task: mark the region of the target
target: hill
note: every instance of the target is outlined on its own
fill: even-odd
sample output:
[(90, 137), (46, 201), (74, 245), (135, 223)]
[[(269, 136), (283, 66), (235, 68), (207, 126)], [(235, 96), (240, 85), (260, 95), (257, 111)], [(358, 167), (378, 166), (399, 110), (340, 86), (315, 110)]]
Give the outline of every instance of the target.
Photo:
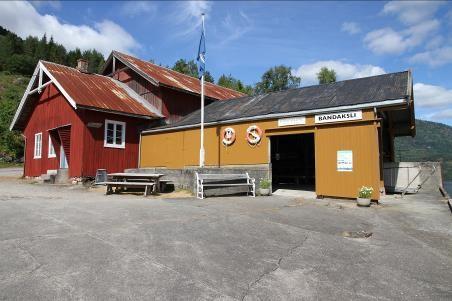
[(416, 138), (406, 137), (399, 137), (395, 139), (396, 157), (397, 161), (441, 161), (442, 163), (443, 173), (444, 179), (452, 180), (452, 127), (444, 124), (421, 120), (416, 120)]
[(29, 80), (29, 77), (18, 75), (12, 75), (7, 72), (0, 72), (0, 160), (9, 161), (20, 159), (23, 155), (23, 142), (19, 133), (9, 131), (9, 126), (12, 119)]

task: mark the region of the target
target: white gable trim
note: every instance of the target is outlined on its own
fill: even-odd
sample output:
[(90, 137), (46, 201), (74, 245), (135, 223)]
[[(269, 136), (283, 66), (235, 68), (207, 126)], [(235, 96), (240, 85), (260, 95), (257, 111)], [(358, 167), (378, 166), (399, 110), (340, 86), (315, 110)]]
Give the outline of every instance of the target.
[(67, 100), (75, 110), (77, 107), (76, 103), (69, 94), (65, 91), (61, 85), (53, 76), (47, 69), (41, 61), (39, 62), (40, 66), (40, 67), (53, 82), (57, 87), (60, 92), (64, 95)]
[[(51, 83), (54, 83), (58, 89), (65, 97), (74, 109), (78, 108), (77, 107), (75, 102), (57, 81), (47, 69), (41, 61), (39, 61), (35, 69), (28, 85), (23, 95), (10, 126), (10, 130), (14, 130), (13, 129), (18, 119), (21, 114), (25, 104), (29, 95), (37, 91), (40, 92), (40, 88), (41, 89)], [(42, 77), (43, 71), (51, 80), (47, 82), (42, 85)], [(38, 79), (38, 86), (36, 89), (30, 90)]]
[(29, 82), (29, 83), (20, 102), (10, 126), (10, 130), (12, 130), (17, 120), (21, 113), (25, 102), (27, 98), (32, 87), (36, 80), (36, 78), (40, 69), (39, 63), (38, 63)]

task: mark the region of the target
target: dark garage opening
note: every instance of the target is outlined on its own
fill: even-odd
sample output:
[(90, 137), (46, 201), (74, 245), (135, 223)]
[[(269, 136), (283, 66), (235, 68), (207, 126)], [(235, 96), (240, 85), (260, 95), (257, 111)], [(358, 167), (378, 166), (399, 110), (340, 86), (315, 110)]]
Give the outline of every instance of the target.
[(303, 134), (276, 136), (271, 137), (271, 152), (272, 174), (272, 187), (273, 191), (280, 189), (295, 189), (300, 190), (315, 191), (315, 154), (314, 133)]

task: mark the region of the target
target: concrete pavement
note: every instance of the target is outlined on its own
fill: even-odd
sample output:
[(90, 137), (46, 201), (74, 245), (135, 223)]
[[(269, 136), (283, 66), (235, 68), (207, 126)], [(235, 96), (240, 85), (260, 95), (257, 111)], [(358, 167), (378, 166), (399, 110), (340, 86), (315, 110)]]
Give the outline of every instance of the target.
[[(151, 300), (381, 300), (450, 300), (452, 296), (452, 239), (451, 214), (444, 202), (430, 195), (420, 195), (403, 198), (388, 197), (382, 205), (359, 209), (350, 201), (323, 200), (319, 201), (294, 199), (281, 197), (234, 197), (198, 199), (163, 199), (129, 195), (104, 196), (100, 191), (88, 191), (79, 187), (57, 187), (2, 180), (0, 186), (0, 300)], [(373, 232), (372, 237), (365, 239), (344, 238), (344, 231), (362, 231)]]

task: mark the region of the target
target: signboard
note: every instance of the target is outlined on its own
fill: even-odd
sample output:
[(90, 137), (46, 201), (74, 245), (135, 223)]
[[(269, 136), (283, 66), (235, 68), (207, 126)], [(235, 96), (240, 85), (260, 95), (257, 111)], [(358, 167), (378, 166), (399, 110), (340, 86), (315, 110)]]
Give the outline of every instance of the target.
[(288, 118), (278, 119), (278, 125), (279, 127), (288, 126), (298, 125), (302, 125), (306, 124), (306, 119), (303, 115), (302, 117), (298, 117)]
[(324, 114), (319, 115), (315, 115), (315, 123), (324, 123), (339, 122), (343, 121), (360, 120), (362, 119), (362, 111), (360, 110), (358, 111), (352, 111), (336, 113)]
[(350, 150), (339, 150), (341, 151), (337, 151), (337, 171), (353, 171), (353, 152)]

